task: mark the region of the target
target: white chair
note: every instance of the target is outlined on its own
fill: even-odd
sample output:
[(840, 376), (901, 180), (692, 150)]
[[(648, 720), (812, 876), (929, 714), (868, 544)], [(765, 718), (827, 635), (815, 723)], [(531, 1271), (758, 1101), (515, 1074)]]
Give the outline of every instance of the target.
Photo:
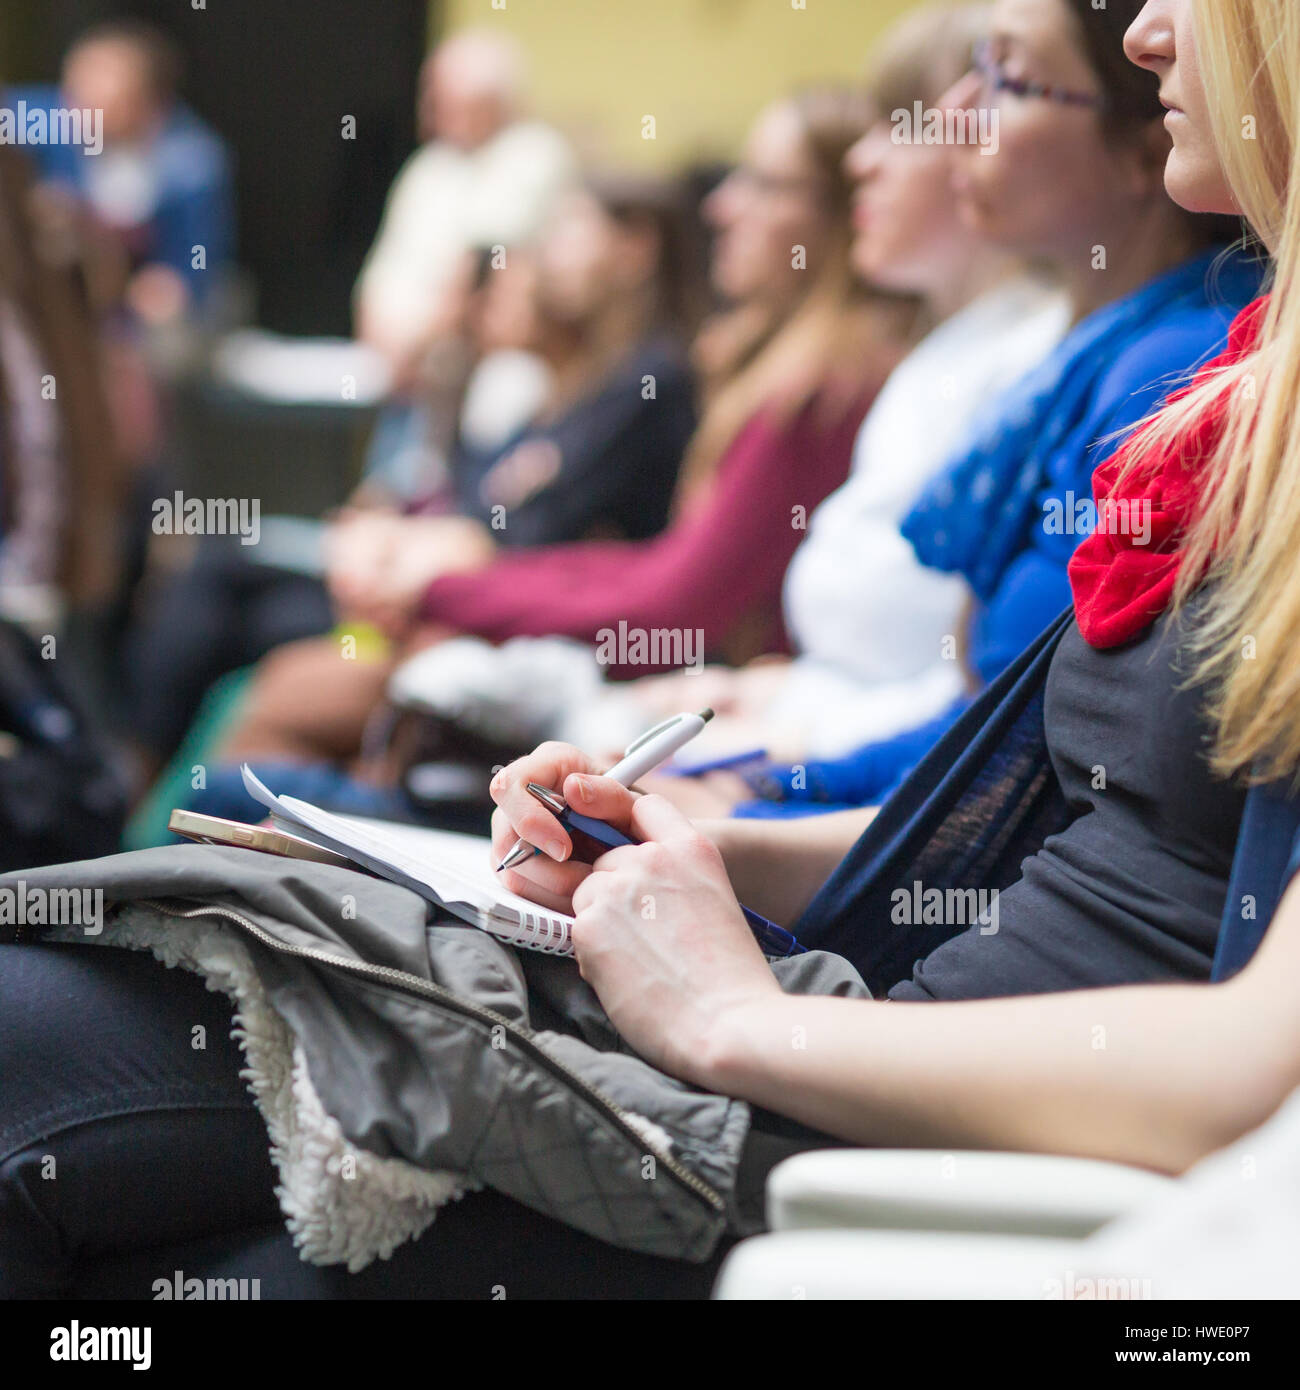
[(1078, 1242), (1110, 1221), (1152, 1201), (1174, 1184), (1172, 1179), (1117, 1164), (1019, 1154), (893, 1150), (829, 1150), (802, 1154), (779, 1165), (768, 1180), (767, 1201), (770, 1234), (743, 1242), (724, 1264), (714, 1294), (721, 1299), (855, 1298), (1041, 1298), (1051, 1296), (1069, 1265)]
[(1025, 1154), (912, 1150), (828, 1150), (799, 1155), (774, 1168), (766, 1189), (770, 1233), (742, 1242), (724, 1262), (713, 1293), (716, 1299), (997, 1299), (1296, 1298), (1300, 1291), (1300, 1102), (1298, 1091), (1265, 1125), (1176, 1179), (1116, 1163)]

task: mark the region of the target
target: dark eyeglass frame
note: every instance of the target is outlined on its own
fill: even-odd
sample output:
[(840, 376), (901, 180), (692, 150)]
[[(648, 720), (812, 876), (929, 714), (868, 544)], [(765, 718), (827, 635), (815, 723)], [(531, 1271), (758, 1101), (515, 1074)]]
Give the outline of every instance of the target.
[(979, 75), (993, 92), (1008, 92), (1023, 99), (1041, 99), (1057, 104), (1101, 111), (1105, 104), (1105, 97), (1096, 93), (1086, 93), (1051, 84), (1047, 84), (1027, 79), (1013, 78), (1007, 75), (1004, 64), (993, 56), (993, 43), (986, 39), (975, 45), (972, 56), (972, 71)]

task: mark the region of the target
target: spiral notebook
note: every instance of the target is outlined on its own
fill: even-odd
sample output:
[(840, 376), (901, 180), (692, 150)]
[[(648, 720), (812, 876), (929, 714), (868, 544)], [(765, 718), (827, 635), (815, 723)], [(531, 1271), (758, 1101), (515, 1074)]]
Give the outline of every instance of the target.
[(552, 954), (571, 955), (572, 917), (542, 907), (503, 888), (491, 869), (488, 838), (330, 813), (303, 800), (274, 795), (245, 763), (241, 770), (246, 791), (269, 811), (277, 827), (343, 855), (377, 875), (415, 891), (429, 901), (511, 945)]

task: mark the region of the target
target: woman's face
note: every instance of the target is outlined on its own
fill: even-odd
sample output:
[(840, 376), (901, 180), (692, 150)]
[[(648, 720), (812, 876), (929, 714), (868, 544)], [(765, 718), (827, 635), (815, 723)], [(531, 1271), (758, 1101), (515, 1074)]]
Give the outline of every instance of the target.
[(819, 251), (825, 243), (824, 190), (808, 151), (805, 134), (796, 109), (783, 103), (763, 113), (749, 137), (740, 164), (704, 202), (703, 214), (715, 233), (711, 269), (715, 289), (729, 300), (786, 299), (803, 289), (802, 278), (811, 271), (794, 269), (795, 247), (806, 247), (808, 267), (819, 265)]
[(622, 227), (591, 193), (577, 192), (564, 198), (551, 216), (537, 246), (535, 258), (540, 298), (549, 316), (558, 322), (577, 323), (589, 321), (653, 270), (654, 250), (647, 234)]
[(511, 248), (503, 266), (489, 271), (474, 301), (474, 327), (475, 339), (480, 352), (511, 349), (536, 349), (541, 333), (538, 300), (538, 273), (534, 253), (524, 248)]
[(1234, 214), (1240, 211), (1230, 190), (1217, 152), (1193, 32), (1193, 0), (1149, 0), (1126, 35), (1125, 51), (1132, 62), (1157, 74), (1161, 81), (1160, 96), (1169, 111), (1164, 122), (1173, 142), (1166, 169), (1165, 184), (1172, 199), (1192, 212)]
[(954, 164), (952, 148), (941, 144), (895, 143), (890, 122), (878, 121), (851, 150), (845, 164), (856, 186), (853, 209), (855, 236), (851, 256), (859, 276), (875, 286), (901, 293), (925, 294), (942, 289), (969, 260), (972, 239), (963, 224), (952, 194)]
[[(1072, 263), (1082, 250), (1106, 241), (1123, 205), (1148, 192), (1131, 151), (1117, 152), (1106, 140), (1098, 111), (1085, 101), (1101, 99), (1100, 83), (1082, 47), (1075, 17), (1064, 0), (995, 0), (989, 51), (991, 64), (1012, 89), (997, 90), (987, 76), (973, 71), (944, 97), (943, 106), (988, 107), (997, 124), (996, 153), (976, 145), (956, 146), (954, 186), (963, 216), (974, 231), (1010, 251), (1060, 264)], [(1052, 87), (1075, 98), (1069, 103), (1015, 90), (1024, 82)]]

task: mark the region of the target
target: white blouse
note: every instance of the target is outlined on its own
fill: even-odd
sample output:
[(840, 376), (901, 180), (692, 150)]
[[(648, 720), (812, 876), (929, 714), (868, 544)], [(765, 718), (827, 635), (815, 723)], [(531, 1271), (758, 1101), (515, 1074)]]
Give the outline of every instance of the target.
[(1065, 296), (1023, 275), (993, 288), (933, 330), (892, 373), (860, 429), (849, 479), (815, 511), (785, 578), (785, 619), (798, 656), (763, 720), (813, 756), (832, 756), (867, 741), (888, 736), (934, 716), (961, 694), (964, 679), (955, 646), (968, 589), (961, 578), (922, 567), (898, 527), (926, 483), (959, 452), (978, 409), (1042, 361), (1067, 331), (1069, 314)]

